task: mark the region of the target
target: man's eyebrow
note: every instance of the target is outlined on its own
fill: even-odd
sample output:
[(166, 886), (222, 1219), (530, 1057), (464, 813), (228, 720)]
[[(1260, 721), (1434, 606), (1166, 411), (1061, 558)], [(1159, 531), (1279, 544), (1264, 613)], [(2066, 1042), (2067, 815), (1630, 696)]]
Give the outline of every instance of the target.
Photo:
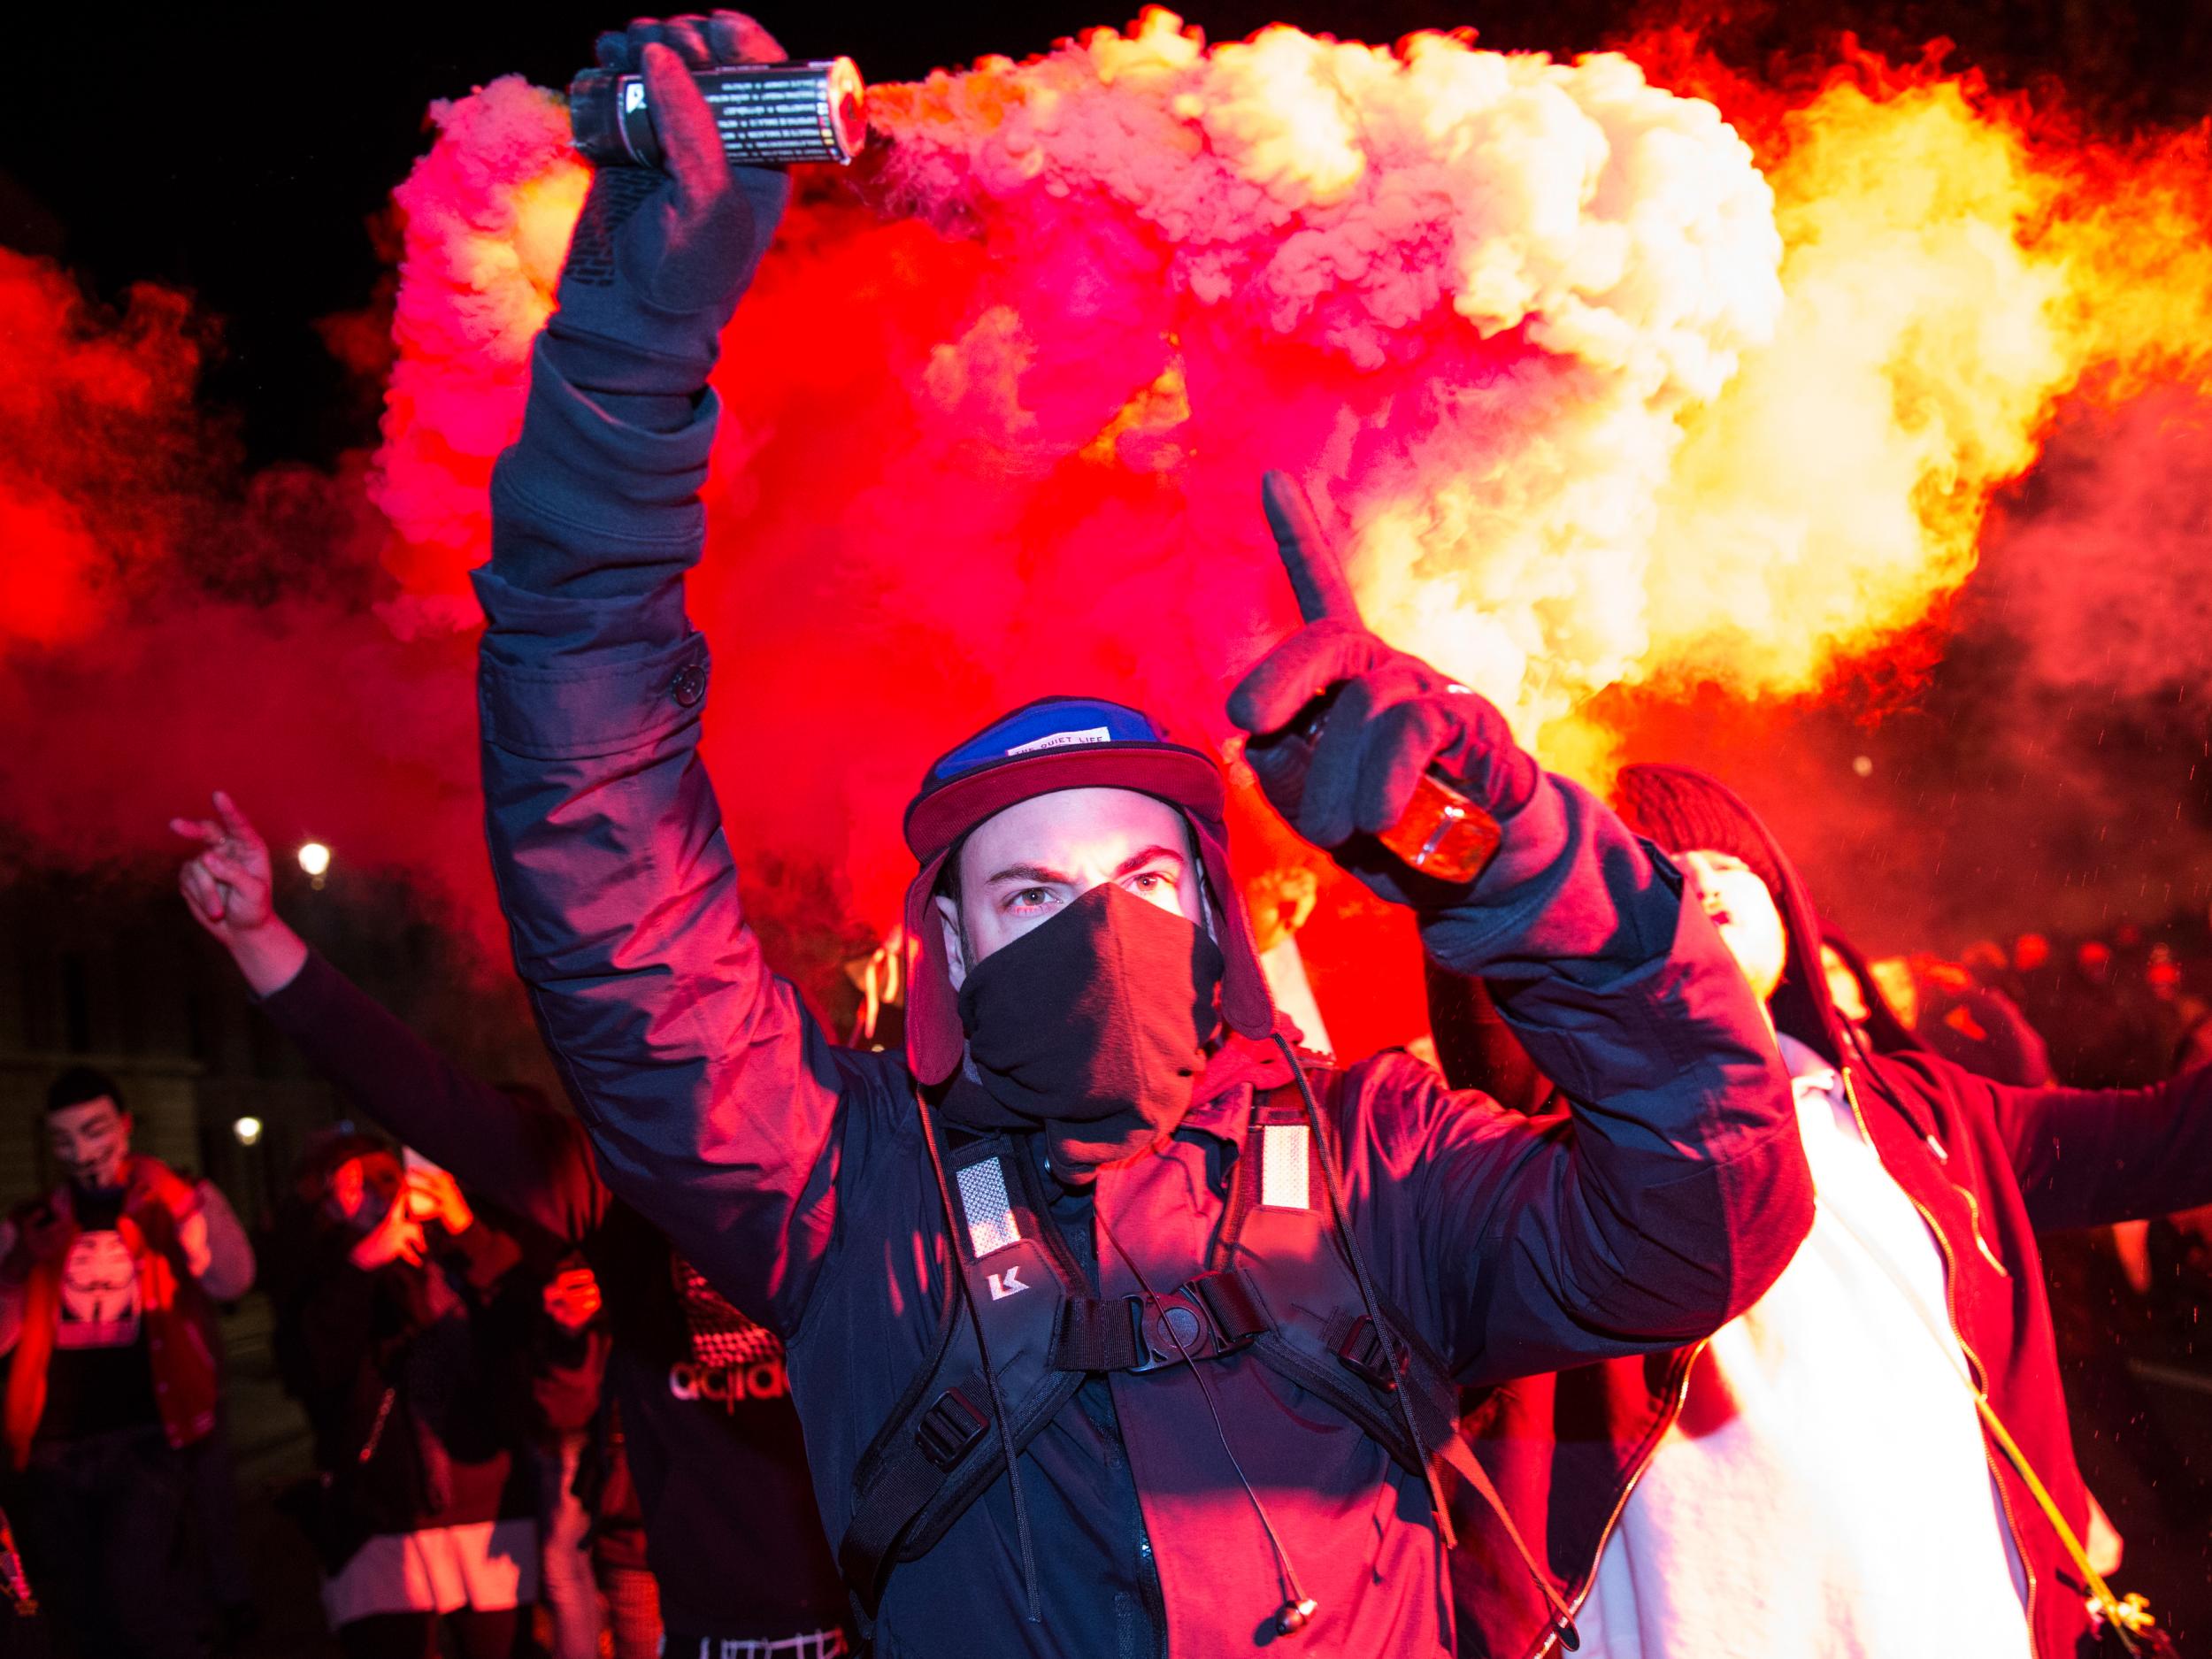
[(1002, 869), (987, 878), (985, 885), (992, 886), (1011, 879), (1044, 885), (1073, 886), (1074, 878), (1046, 866), (1028, 864), (1016, 864)]
[(1179, 865), (1187, 863), (1187, 856), (1182, 851), (1162, 845), (1155, 845), (1145, 849), (1122, 862), (1113, 873), (1116, 879), (1129, 875), (1162, 858), (1173, 859)]

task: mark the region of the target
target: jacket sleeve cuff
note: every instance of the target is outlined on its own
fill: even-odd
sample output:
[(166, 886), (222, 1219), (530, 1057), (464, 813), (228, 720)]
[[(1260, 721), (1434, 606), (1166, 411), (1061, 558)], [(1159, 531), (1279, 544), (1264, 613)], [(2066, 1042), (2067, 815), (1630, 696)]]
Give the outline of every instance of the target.
[(1680, 908), (1680, 879), (1671, 865), (1654, 856), (1602, 804), (1577, 785), (1547, 772), (1532, 799), (1505, 824), (1499, 851), (1463, 899), (1424, 918), (1424, 944), (1442, 965), (1462, 974), (1511, 980), (1557, 975), (1591, 989), (1611, 983), (1669, 955)]
[(545, 594), (574, 589), (593, 596), (642, 594), (680, 576), (696, 559), (703, 543), (705, 519), (701, 500), (720, 409), (712, 393), (704, 394), (682, 425), (666, 432), (624, 419), (621, 409), (572, 385), (548, 357), (541, 341), (534, 358), (522, 434), (496, 462), (492, 480), (493, 565), (514, 585)]

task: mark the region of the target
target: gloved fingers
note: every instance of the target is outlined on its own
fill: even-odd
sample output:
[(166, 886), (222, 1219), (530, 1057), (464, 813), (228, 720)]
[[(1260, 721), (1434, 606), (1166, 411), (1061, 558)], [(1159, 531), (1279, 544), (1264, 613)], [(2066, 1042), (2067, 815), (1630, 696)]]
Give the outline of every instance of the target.
[(683, 14), (666, 19), (660, 27), (660, 40), (678, 54), (688, 69), (705, 69), (712, 67), (715, 60), (706, 37), (707, 19), (696, 14)]
[(1312, 752), (1295, 825), (1301, 833), (1318, 847), (1335, 848), (1350, 838), (1356, 829), (1354, 799), (1361, 768), (1361, 755), (1377, 705), (1377, 685), (1363, 676), (1345, 683), (1329, 710), (1321, 735)]
[(1323, 527), (1302, 486), (1286, 473), (1272, 470), (1263, 476), (1263, 508), (1305, 621), (1334, 620), (1356, 626), (1361, 623), (1358, 607), (1330, 537)]
[(1353, 800), (1353, 817), (1357, 830), (1377, 835), (1396, 824), (1403, 816), (1424, 772), (1459, 734), (1458, 724), (1440, 702), (1430, 697), (1413, 697), (1384, 709), (1372, 721), (1363, 747)]
[(707, 40), (718, 61), (727, 64), (777, 63), (786, 61), (788, 54), (767, 29), (749, 15), (727, 10), (717, 10), (707, 21)]
[(693, 211), (728, 189), (728, 165), (714, 117), (676, 50), (656, 42), (644, 47), (641, 57), (652, 116), (668, 170), (687, 210)]
[(1232, 722), (1248, 733), (1260, 736), (1280, 729), (1316, 696), (1337, 681), (1353, 678), (1394, 656), (1390, 648), (1361, 626), (1333, 620), (1309, 625), (1283, 642), (1250, 670), (1231, 694), (1227, 710)]

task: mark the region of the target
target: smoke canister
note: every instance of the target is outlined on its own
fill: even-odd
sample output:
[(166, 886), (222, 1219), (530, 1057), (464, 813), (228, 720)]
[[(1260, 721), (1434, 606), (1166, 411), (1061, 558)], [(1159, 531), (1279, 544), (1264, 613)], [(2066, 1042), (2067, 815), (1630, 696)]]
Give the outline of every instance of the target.
[[(849, 163), (865, 142), (864, 82), (849, 58), (825, 61), (721, 66), (692, 73), (717, 123), (725, 151), (733, 164), (772, 165), (811, 161)], [(568, 89), (572, 136), (577, 149), (596, 165), (660, 165), (663, 157), (643, 76), (596, 68), (577, 75)]]
[[(1372, 838), (1416, 872), (1455, 886), (1474, 881), (1487, 866), (1502, 842), (1502, 829), (1495, 820), (1432, 768), (1424, 772), (1398, 821)], [(1314, 751), (1343, 685), (1328, 687), (1303, 708), (1281, 731), (1248, 741), (1246, 751), (1264, 777), (1269, 795), (1286, 818), (1295, 818)]]

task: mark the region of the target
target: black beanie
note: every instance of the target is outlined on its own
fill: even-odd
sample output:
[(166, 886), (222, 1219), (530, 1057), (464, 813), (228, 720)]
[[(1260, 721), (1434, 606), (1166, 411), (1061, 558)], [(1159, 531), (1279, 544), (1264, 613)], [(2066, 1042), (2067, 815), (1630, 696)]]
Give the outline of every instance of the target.
[(1772, 846), (1762, 825), (1727, 787), (1702, 772), (1679, 765), (1647, 764), (1626, 766), (1618, 772), (1613, 791), (1614, 809), (1630, 829), (1672, 856), (1693, 850), (1707, 850), (1737, 857), (1765, 883), (1778, 909), (1787, 915), (1786, 884)]

